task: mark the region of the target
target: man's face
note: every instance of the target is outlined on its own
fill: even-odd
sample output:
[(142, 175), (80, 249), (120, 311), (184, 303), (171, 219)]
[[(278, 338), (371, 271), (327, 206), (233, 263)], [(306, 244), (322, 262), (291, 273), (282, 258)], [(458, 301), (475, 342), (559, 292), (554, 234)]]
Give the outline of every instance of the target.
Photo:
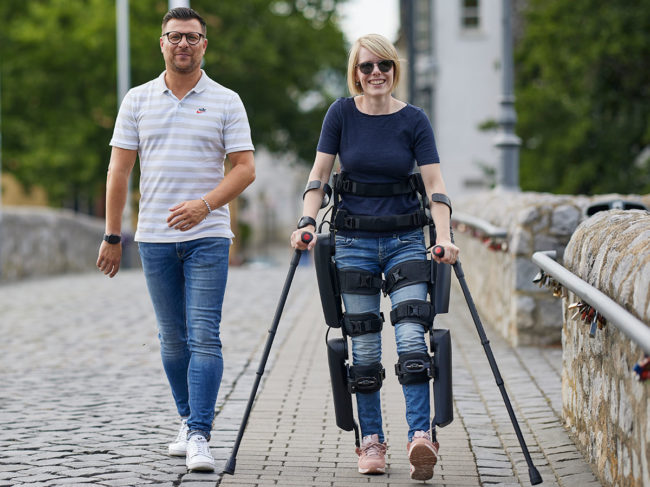
[[(181, 41), (175, 45), (170, 42), (167, 36), (163, 35), (160, 40), (161, 51), (165, 61), (166, 69), (179, 73), (190, 73), (200, 68), (201, 62), (207, 46), (207, 39), (203, 36), (197, 45), (190, 45), (187, 40), (187, 36), (182, 36)], [(174, 31), (181, 33), (202, 33), (200, 22), (195, 19), (186, 20), (172, 19), (165, 25), (163, 34)]]

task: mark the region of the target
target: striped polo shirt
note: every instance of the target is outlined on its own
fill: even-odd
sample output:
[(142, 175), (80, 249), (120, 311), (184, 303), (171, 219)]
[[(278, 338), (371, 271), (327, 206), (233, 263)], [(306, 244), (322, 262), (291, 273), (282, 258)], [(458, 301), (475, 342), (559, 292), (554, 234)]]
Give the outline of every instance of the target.
[(203, 222), (184, 232), (168, 227), (169, 208), (184, 201), (198, 199), (216, 187), (224, 179), (224, 162), (226, 154), (254, 149), (245, 108), (237, 93), (212, 81), (202, 69), (202, 75), (195, 87), (180, 101), (166, 85), (163, 72), (158, 78), (130, 90), (124, 98), (119, 111), (110, 145), (116, 147), (138, 151), (141, 168), (139, 214), (135, 241), (165, 243), (186, 241), (207, 237), (221, 237), (232, 238), (228, 205), (214, 209)]

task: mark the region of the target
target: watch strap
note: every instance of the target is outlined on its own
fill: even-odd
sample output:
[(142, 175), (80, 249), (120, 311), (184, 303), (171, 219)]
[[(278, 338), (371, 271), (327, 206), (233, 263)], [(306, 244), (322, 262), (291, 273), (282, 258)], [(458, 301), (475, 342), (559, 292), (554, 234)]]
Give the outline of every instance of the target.
[(110, 244), (116, 244), (121, 242), (121, 235), (113, 234), (104, 234), (103, 239), (105, 241), (109, 243)]

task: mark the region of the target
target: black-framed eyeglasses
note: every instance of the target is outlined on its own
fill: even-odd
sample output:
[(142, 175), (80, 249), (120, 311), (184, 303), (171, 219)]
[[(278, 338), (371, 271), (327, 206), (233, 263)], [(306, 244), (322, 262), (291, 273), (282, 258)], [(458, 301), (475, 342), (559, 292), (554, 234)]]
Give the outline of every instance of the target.
[(382, 60), (376, 63), (366, 62), (357, 64), (356, 66), (362, 73), (367, 75), (373, 72), (375, 64), (379, 69), (383, 73), (389, 72), (393, 67), (395, 63), (391, 60)]
[(170, 31), (161, 35), (167, 37), (170, 43), (175, 45), (179, 44), (182, 40), (184, 35), (187, 41), (191, 45), (195, 45), (200, 42), (202, 37), (205, 37), (204, 34), (196, 32), (191, 32), (185, 33), (174, 31)]

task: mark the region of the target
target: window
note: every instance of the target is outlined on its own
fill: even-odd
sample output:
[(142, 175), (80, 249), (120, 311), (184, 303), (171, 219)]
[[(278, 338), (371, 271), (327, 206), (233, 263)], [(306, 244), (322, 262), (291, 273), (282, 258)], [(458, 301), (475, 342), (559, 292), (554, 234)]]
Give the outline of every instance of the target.
[(480, 28), (480, 0), (461, 0), (461, 28), (468, 30), (474, 30)]

